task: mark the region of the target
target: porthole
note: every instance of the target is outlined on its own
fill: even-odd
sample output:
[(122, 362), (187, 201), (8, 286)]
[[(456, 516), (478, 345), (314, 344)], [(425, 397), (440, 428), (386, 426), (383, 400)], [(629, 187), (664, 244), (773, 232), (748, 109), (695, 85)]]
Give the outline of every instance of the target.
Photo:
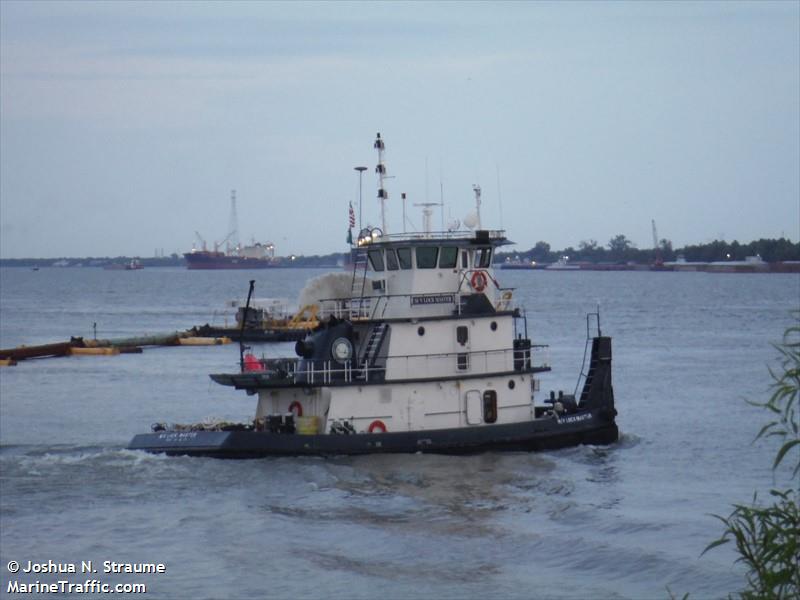
[(423, 336), (425, 333), (425, 329), (423, 326), (419, 326), (417, 332), (419, 336)]
[(512, 390), (515, 388), (515, 381), (513, 380), (509, 380), (508, 383), (508, 388)]
[(493, 331), (496, 331), (497, 329), (497, 323), (496, 321), (492, 321), (490, 325), (490, 329)]

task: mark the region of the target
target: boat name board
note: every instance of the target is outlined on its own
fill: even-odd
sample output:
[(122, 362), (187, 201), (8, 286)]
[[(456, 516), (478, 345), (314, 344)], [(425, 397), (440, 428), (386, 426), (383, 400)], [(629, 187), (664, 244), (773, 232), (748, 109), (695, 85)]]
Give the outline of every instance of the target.
[(591, 419), (592, 415), (591, 413), (584, 413), (582, 414), (566, 416), (557, 418), (557, 422), (560, 424), (567, 424), (578, 423), (587, 420)]
[(411, 306), (421, 305), (442, 304), (455, 304), (455, 294), (437, 294), (435, 295), (423, 295), (411, 296)]
[(159, 441), (173, 442), (177, 442), (194, 440), (197, 436), (197, 432), (166, 432), (164, 433), (160, 433), (158, 436)]

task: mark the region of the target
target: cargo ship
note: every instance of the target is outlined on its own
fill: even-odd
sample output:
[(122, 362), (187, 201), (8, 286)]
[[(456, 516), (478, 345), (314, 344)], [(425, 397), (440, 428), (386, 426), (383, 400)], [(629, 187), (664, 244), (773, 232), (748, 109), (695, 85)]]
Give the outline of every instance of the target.
[(195, 249), (184, 254), (188, 269), (258, 269), (269, 268), (278, 266), (280, 261), (274, 257), (274, 245), (270, 243), (256, 243), (249, 246), (237, 247), (225, 252), (219, 250)]
[[(225, 269), (261, 269), (279, 266), (280, 260), (275, 258), (275, 246), (271, 242), (257, 243), (254, 239), (250, 245), (240, 245), (238, 239), (238, 218), (236, 208), (236, 192), (232, 189), (231, 196), (230, 232), (222, 242), (214, 242), (214, 250), (209, 250), (203, 237), (195, 230), (195, 234), (201, 245), (200, 250), (193, 246), (191, 251), (184, 254), (188, 269), (204, 269), (208, 270)], [(225, 252), (219, 249), (225, 243)]]

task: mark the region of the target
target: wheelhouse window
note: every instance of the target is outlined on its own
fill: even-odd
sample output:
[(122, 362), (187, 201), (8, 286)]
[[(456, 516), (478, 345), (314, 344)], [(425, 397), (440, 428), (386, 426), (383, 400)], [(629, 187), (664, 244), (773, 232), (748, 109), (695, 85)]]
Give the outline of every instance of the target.
[(490, 267), (491, 263), (492, 248), (481, 248), (478, 250), (476, 263), (478, 268), (486, 268)]
[(465, 250), (462, 250), (461, 255), (461, 268), (464, 269), (468, 269), (469, 267), (469, 251)]
[(421, 246), (416, 248), (417, 269), (429, 269), (436, 268), (439, 247)]
[(458, 254), (458, 247), (442, 247), (440, 252), (439, 265), (440, 268), (455, 268), (457, 262)]
[(394, 249), (387, 249), (385, 254), (386, 264), (387, 269), (392, 271), (400, 269), (399, 268), (397, 257)]
[(369, 250), (368, 254), (369, 260), (373, 270), (377, 272), (384, 271), (383, 251), (378, 249)]
[(412, 257), (410, 248), (397, 248), (397, 255), (399, 262), (400, 268), (405, 270), (412, 269)]

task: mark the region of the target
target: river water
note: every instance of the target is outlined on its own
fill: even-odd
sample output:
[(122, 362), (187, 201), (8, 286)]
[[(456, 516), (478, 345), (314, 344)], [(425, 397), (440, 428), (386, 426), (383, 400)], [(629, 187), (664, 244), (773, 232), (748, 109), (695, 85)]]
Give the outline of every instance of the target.
[[(238, 346), (151, 348), (136, 356), (43, 358), (0, 370), (0, 594), (9, 596), (9, 582), (144, 583), (152, 598), (409, 598), (664, 598), (689, 592), (692, 598), (722, 598), (743, 587), (743, 573), (727, 545), (701, 556), (702, 549), (722, 533), (714, 517), (784, 481), (769, 470), (776, 448), (771, 442), (750, 443), (768, 416), (745, 402), (768, 397), (768, 366), (777, 364), (774, 347), (800, 303), (800, 275), (498, 271), (498, 275), (525, 307), (534, 343), (549, 343), (553, 372), (542, 378), (542, 391), (574, 388), (584, 350), (586, 314), (601, 306), (603, 333), (613, 337), (615, 390), (622, 440), (611, 447), (583, 447), (545, 453), (490, 453), (465, 457), (419, 455), (224, 461), (214, 459), (152, 456), (124, 449), (131, 437), (156, 421), (190, 422), (212, 417), (243, 421), (252, 417), (254, 398), (211, 382), (206, 374), (237, 369)], [(256, 279), (256, 296), (296, 298), (305, 281), (322, 270), (211, 272), (151, 268), (140, 271), (0, 268), (0, 347), (61, 341), (75, 335), (113, 337), (167, 332), (232, 319), (225, 301), (246, 296), (248, 278)], [(8, 561), (75, 564), (78, 574), (8, 572)], [(103, 573), (103, 561), (165, 564), (162, 574)], [(256, 346), (266, 356), (293, 352), (291, 343)], [(81, 561), (92, 561), (97, 574), (80, 574)]]

